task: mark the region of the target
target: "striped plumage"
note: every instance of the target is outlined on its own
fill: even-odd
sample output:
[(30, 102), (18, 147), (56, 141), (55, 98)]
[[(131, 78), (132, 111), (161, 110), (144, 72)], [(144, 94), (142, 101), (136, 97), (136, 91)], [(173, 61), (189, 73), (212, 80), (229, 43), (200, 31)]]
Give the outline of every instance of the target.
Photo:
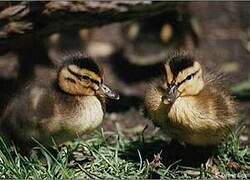
[(96, 129), (102, 122), (105, 111), (104, 99), (107, 97), (117, 99), (120, 97), (104, 84), (103, 74), (99, 67), (92, 59), (79, 52), (63, 56), (62, 58), (62, 65), (56, 71), (52, 69), (52, 73), (45, 73), (32, 80), (10, 101), (1, 119), (1, 123), (0, 125), (2, 134), (9, 139), (23, 146), (27, 146), (31, 144), (33, 138), (46, 145), (51, 143), (52, 138), (59, 144), (68, 140), (71, 140), (78, 135), (80, 136)]
[(216, 145), (222, 142), (237, 124), (238, 120), (236, 106), (235, 102), (223, 86), (221, 80), (211, 73), (206, 72), (205, 70), (193, 55), (191, 55), (186, 52), (178, 53), (169, 58), (165, 65), (165, 80), (148, 86), (145, 97), (145, 106), (147, 114), (151, 120), (165, 132), (169, 136), (179, 141), (194, 145), (206, 146), (209, 145)]

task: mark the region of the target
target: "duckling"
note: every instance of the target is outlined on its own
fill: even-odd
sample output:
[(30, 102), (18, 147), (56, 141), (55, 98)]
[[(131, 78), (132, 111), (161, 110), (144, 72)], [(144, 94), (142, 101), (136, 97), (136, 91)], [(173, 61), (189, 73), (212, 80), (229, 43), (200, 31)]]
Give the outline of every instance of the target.
[(198, 62), (198, 58), (186, 51), (184, 52), (178, 52), (172, 55), (164, 65), (164, 80), (152, 85), (146, 90), (145, 99), (145, 109), (147, 114), (156, 126), (158, 126), (171, 138), (183, 143), (198, 146), (215, 146), (223, 142), (233, 128), (237, 125), (238, 120), (237, 115), (236, 104), (234, 100), (226, 90), (220, 78), (214, 74), (205, 70), (205, 68)]
[(64, 55), (62, 65), (53, 73), (44, 73), (34, 81), (31, 81), (26, 87), (22, 89), (20, 93), (10, 101), (1, 119), (0, 126), (2, 134), (9, 139), (21, 145), (28, 146), (34, 142), (33, 138), (45, 145), (52, 145), (52, 137), (58, 145), (66, 141), (71, 140), (78, 135), (80, 136), (94, 130), (102, 123), (105, 111), (105, 98), (119, 99), (119, 95), (104, 84), (103, 72), (99, 66), (89, 57), (79, 52), (74, 53), (69, 53)]
[(136, 21), (129, 22), (123, 25), (122, 32), (123, 30), (123, 39), (125, 40), (124, 55), (128, 60), (131, 64), (140, 65), (153, 65), (160, 62), (164, 61), (167, 53), (173, 49), (177, 48), (186, 47), (196, 47), (199, 43), (198, 37), (199, 33), (194, 23), (194, 22), (186, 5), (182, 4), (178, 4), (177, 6), (170, 11), (165, 12), (155, 16), (152, 16)]

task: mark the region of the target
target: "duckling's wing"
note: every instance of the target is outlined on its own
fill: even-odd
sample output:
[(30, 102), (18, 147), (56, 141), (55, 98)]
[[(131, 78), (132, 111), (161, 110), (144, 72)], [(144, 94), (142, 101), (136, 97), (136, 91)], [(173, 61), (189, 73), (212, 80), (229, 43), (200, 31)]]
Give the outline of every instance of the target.
[(49, 118), (53, 113), (53, 109), (54, 105), (53, 102), (54, 100), (53, 93), (44, 87), (40, 87), (36, 86), (33, 87), (29, 86), (24, 89), (20, 94), (13, 98), (7, 107), (1, 119), (0, 126), (1, 132), (6, 136), (11, 139), (15, 141), (25, 141), (29, 138), (33, 137), (39, 139), (40, 134), (39, 129), (39, 123), (42, 119)]

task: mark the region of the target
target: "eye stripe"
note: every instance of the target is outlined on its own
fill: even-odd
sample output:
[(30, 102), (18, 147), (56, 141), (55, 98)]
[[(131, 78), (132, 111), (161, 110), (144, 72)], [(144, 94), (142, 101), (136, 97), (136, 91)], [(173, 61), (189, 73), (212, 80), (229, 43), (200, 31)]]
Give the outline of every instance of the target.
[(93, 83), (98, 84), (99, 84), (99, 81), (92, 79), (90, 79)]
[(69, 68), (67, 68), (69, 72), (73, 74), (75, 76), (80, 80), (84, 79), (89, 80), (94, 83), (99, 84), (99, 81), (93, 79), (88, 76), (78, 74), (73, 71)]
[(75, 76), (80, 80), (81, 80), (82, 76), (78, 74), (73, 71), (68, 67), (69, 68), (67, 68), (69, 72)]
[(86, 80), (90, 80), (90, 77), (88, 76), (82, 75), (81, 77), (81, 81), (82, 79)]
[(77, 82), (73, 79), (68, 77), (64, 79), (68, 81), (69, 81), (73, 83), (75, 83)]
[(187, 80), (187, 77), (191, 75), (191, 76), (195, 76), (200, 70), (197, 70), (197, 71), (189, 75), (183, 80), (179, 83), (177, 83), (177, 86), (179, 86)]

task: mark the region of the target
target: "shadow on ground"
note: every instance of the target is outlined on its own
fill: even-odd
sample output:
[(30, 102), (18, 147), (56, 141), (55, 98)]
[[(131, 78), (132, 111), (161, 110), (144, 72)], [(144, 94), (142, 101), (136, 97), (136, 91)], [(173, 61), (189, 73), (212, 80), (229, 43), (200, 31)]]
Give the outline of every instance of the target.
[(119, 93), (120, 94), (120, 98), (119, 101), (113, 100), (108, 99), (106, 103), (107, 103), (107, 112), (111, 113), (112, 112), (117, 112), (117, 113), (121, 112), (125, 112), (132, 108), (134, 108), (138, 110), (141, 105), (144, 99), (137, 96), (129, 96)]
[[(195, 168), (200, 168), (201, 164), (203, 164), (207, 162), (207, 161), (212, 155), (216, 148), (212, 147), (197, 147), (189, 145), (182, 145), (177, 142), (174, 141), (168, 142), (161, 140), (155, 140), (151, 142), (144, 142), (140, 140), (136, 141), (134, 141), (127, 147), (126, 147), (124, 152), (121, 152), (120, 157), (129, 160), (140, 163), (140, 158), (141, 155), (142, 160), (147, 160), (151, 162), (156, 159), (155, 158), (155, 154), (156, 155), (160, 153), (161, 160), (160, 160), (162, 164), (163, 164), (167, 167), (176, 162), (179, 161), (177, 164), (183, 166), (187, 166)], [(140, 153), (139, 157), (138, 150)]]

